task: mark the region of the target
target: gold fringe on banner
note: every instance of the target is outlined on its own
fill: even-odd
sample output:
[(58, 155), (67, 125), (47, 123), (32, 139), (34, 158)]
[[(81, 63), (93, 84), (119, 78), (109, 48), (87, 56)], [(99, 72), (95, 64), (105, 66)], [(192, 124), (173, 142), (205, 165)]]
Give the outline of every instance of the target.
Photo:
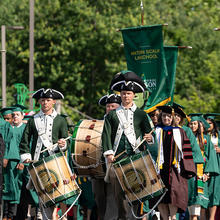
[(171, 101), (171, 97), (170, 97), (166, 99), (154, 106), (146, 110), (143, 110), (147, 113), (151, 112), (155, 110), (156, 110), (158, 106), (162, 106), (166, 104), (170, 101)]

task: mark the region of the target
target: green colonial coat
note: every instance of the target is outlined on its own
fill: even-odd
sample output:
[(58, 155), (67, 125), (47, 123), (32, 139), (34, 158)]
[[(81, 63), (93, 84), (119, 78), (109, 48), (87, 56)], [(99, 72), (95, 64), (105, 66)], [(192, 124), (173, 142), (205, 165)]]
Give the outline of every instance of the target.
[[(113, 147), (115, 138), (119, 123), (119, 120), (115, 110), (111, 110), (105, 118), (104, 126), (102, 136), (102, 140), (103, 152), (110, 150), (114, 151)], [(134, 114), (133, 121), (136, 138), (137, 139), (140, 135), (142, 138), (145, 133), (149, 133), (152, 129), (147, 115), (144, 111), (138, 108), (134, 111)], [(132, 149), (131, 145), (126, 137), (123, 133), (121, 138), (119, 144), (117, 151), (115, 154), (116, 155), (125, 150), (126, 149), (129, 154), (132, 154)], [(154, 160), (157, 158), (157, 147), (156, 140), (155, 138), (155, 143), (148, 148)], [(143, 145), (141, 149), (139, 150), (143, 150)]]
[[(38, 136), (38, 132), (37, 132), (34, 120), (34, 118), (31, 118), (28, 122), (23, 134), (22, 139), (20, 145), (20, 154), (31, 153), (32, 159), (34, 158), (34, 155), (36, 147)], [(62, 116), (58, 115), (54, 118), (53, 122), (52, 131), (52, 140), (53, 144), (57, 143), (58, 140), (62, 138), (66, 138), (68, 135), (68, 129), (66, 120), (62, 117)], [(29, 145), (31, 142), (32, 140), (31, 149), (31, 151)], [(42, 150), (44, 147), (43, 145)]]

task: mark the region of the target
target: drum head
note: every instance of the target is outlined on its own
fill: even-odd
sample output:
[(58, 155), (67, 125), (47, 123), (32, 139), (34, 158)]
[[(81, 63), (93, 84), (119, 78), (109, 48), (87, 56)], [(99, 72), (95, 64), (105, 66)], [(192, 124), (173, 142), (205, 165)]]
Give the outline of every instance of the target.
[(76, 126), (74, 130), (73, 137), (73, 141), (71, 147), (72, 157), (74, 166), (77, 171), (78, 175), (83, 176), (89, 176), (99, 178), (103, 178), (104, 176), (104, 168), (103, 170), (104, 159), (102, 154), (101, 141), (101, 136), (103, 128), (104, 122), (103, 120), (81, 120)]
[(72, 173), (66, 158), (61, 151), (60, 153), (54, 154), (37, 162), (30, 164), (28, 168), (29, 174), (30, 172), (31, 179), (38, 194), (44, 206), (49, 207), (55, 204), (67, 199), (71, 197), (77, 196), (80, 192), (80, 190)]
[(128, 200), (134, 204), (138, 203), (140, 201), (144, 201), (146, 200), (162, 194), (165, 187), (162, 181), (155, 168), (153, 160), (149, 152), (143, 152), (123, 159), (113, 165), (116, 175), (121, 185), (121, 186), (125, 193)]

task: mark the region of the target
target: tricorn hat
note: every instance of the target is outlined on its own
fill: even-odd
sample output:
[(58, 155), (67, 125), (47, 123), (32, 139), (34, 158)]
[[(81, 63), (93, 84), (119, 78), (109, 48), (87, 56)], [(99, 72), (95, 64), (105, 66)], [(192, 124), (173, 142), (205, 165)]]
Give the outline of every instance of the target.
[(32, 95), (32, 98), (37, 99), (37, 100), (41, 98), (45, 98), (60, 99), (64, 99), (64, 98), (63, 94), (56, 90), (50, 88), (46, 89), (42, 88), (38, 90)]
[(100, 105), (105, 106), (107, 105), (105, 104), (112, 103), (116, 103), (121, 104), (121, 97), (119, 95), (115, 94), (108, 94), (110, 95), (106, 95), (101, 98), (100, 98), (99, 103)]
[(126, 70), (127, 71), (122, 71), (115, 75), (112, 81), (111, 80), (110, 89), (112, 90), (119, 91), (119, 92), (123, 90), (129, 91), (133, 91), (135, 93), (139, 93), (143, 92), (147, 89), (144, 83), (140, 77), (132, 71)]

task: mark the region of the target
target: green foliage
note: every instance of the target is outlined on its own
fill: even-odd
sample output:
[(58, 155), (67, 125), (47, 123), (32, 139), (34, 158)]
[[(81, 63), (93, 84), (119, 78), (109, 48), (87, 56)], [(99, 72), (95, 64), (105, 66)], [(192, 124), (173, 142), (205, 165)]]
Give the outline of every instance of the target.
[[(97, 105), (98, 99), (107, 92), (110, 81), (115, 74), (126, 67), (124, 52), (121, 46), (122, 40), (121, 33), (115, 30), (122, 28), (141, 25), (141, 18), (140, 1), (122, 0), (110, 0), (106, 1), (100, 0), (93, 1), (87, 0), (35, 0), (35, 86), (36, 90), (42, 87), (51, 87), (64, 92), (66, 104), (94, 118), (103, 118), (104, 108)], [(220, 62), (220, 40), (220, 32), (214, 32), (213, 28), (220, 26), (220, 3), (216, 0), (185, 0), (178, 1), (172, 0), (156, 1), (144, 0), (144, 24), (149, 25), (161, 23), (169, 23), (164, 29), (164, 45), (191, 45), (193, 50), (180, 50), (177, 69), (175, 101), (186, 106), (188, 112), (206, 112), (219, 111), (220, 101)], [(27, 0), (0, 1), (0, 19), (1, 25), (23, 25), (26, 29), (21, 31), (7, 30), (7, 84), (8, 104), (12, 104), (14, 100), (12, 96), (15, 91), (13, 83), (23, 83), (28, 86), (29, 54), (29, 4)], [(82, 116), (66, 108), (66, 110), (76, 123)]]

